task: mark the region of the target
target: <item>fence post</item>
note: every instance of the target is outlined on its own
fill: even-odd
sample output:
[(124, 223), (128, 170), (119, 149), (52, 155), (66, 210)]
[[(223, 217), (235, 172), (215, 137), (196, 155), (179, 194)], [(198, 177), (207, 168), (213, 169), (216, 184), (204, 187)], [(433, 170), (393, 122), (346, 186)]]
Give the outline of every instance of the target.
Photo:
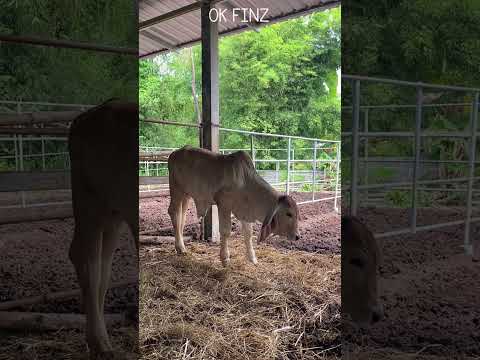
[(255, 168), (256, 168), (255, 157), (254, 140), (253, 134), (251, 134), (250, 139), (250, 148), (252, 160), (254, 167)]
[[(369, 109), (367, 108), (364, 113), (364, 130), (367, 136), (365, 138), (365, 146), (364, 153), (365, 151), (364, 160), (364, 167), (365, 171), (364, 178), (364, 184), (368, 186), (369, 175), (369, 171), (368, 152), (369, 140), (368, 136), (369, 126)], [(368, 202), (369, 192), (367, 187), (365, 191), (365, 196), (366, 202)]]
[(276, 162), (276, 182), (277, 184), (280, 183), (280, 163), (278, 159)]
[(360, 80), (355, 80), (353, 90), (353, 107), (352, 142), (351, 176), (351, 189), (350, 210), (350, 214), (355, 217), (357, 213), (358, 201), (358, 183), (357, 185), (358, 177), (358, 171), (359, 149), (359, 129), (360, 107)]
[(45, 161), (45, 142), (43, 134), (41, 137), (41, 143), (42, 159), (42, 171), (45, 171), (46, 166)]
[(478, 120), (479, 104), (479, 93), (477, 92), (474, 96), (472, 107), (471, 122), (471, 132), (469, 154), (468, 188), (467, 199), (467, 211), (465, 224), (464, 241), (465, 253), (468, 255), (472, 255), (473, 251), (472, 242), (470, 239), (471, 231), (472, 199), (473, 195), (473, 190), (475, 171), (476, 145), (477, 135)]
[(341, 142), (338, 142), (336, 147), (337, 152), (336, 157), (336, 172), (335, 191), (334, 208), (337, 213), (339, 212), (338, 205), (338, 189), (340, 178), (340, 171), (341, 151)]
[(412, 233), (416, 233), (417, 221), (417, 184), (419, 176), (419, 171), (421, 148), (421, 140), (422, 118), (423, 93), (423, 89), (421, 85), (417, 86), (416, 103), (415, 130), (415, 141), (414, 145), (415, 153), (415, 160), (413, 172), (412, 188), (411, 221), (411, 229)]
[(288, 137), (287, 157), (287, 170), (286, 189), (286, 193), (289, 194), (290, 190), (290, 173), (291, 155), (291, 139), (292, 138)]
[[(23, 152), (23, 141), (21, 133), (17, 136), (19, 148), (19, 155), (18, 153), (19, 159), (19, 169), (20, 171), (24, 171)], [(26, 205), (25, 196), (25, 192), (21, 190), (21, 200), (23, 209)], [(20, 102), (18, 102), (17, 105), (17, 114), (20, 114), (22, 111)]]
[(315, 200), (315, 189), (316, 171), (316, 167), (317, 149), (317, 141), (314, 141), (314, 149), (313, 158), (312, 185), (312, 201)]

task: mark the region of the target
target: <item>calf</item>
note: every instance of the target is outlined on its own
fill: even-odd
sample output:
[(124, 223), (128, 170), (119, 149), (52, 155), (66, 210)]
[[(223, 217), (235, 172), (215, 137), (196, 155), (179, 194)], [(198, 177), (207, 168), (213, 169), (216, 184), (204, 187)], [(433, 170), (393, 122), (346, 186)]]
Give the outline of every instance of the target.
[(171, 200), (168, 211), (175, 229), (175, 245), (178, 255), (186, 252), (183, 240), (183, 231), (185, 224), (185, 217), (190, 198), (194, 199), (198, 217), (203, 217), (209, 207), (213, 204), (217, 204), (218, 208), (221, 244), (220, 258), (223, 265), (227, 266), (230, 260), (228, 241), (231, 231), (231, 216), (232, 212), (241, 222), (246, 248), (247, 259), (255, 265), (257, 261), (252, 243), (252, 223), (258, 220), (262, 222), (262, 226), (259, 238), (259, 242), (263, 241), (271, 234), (283, 235), (292, 240), (299, 239), (298, 228), (299, 211), (295, 202), (290, 196), (281, 195), (275, 190), (260, 176), (256, 172), (250, 157), (246, 152), (240, 151), (227, 155), (222, 155), (203, 149), (199, 149), (186, 146), (173, 152), (168, 159), (169, 181)]
[(77, 277), (82, 290), (84, 307), (87, 319), (86, 338), (92, 358), (100, 354), (113, 354), (104, 322), (104, 300), (110, 278), (113, 253), (118, 245), (120, 225), (123, 221), (127, 223), (134, 237), (138, 250), (138, 105), (131, 103), (125, 103), (114, 100), (109, 101), (84, 113), (74, 120), (70, 128), (69, 139), (69, 150), (71, 162), (71, 176), (72, 196), (75, 225), (74, 235), (69, 254), (71, 260), (76, 270)]
[(342, 313), (349, 314), (353, 321), (363, 327), (365, 327), (380, 320), (383, 315), (383, 310), (379, 300), (377, 272), (381, 257), (381, 250), (371, 232), (357, 219), (353, 217), (342, 217), (341, 224), (341, 271), (342, 281), (341, 285), (342, 305)]

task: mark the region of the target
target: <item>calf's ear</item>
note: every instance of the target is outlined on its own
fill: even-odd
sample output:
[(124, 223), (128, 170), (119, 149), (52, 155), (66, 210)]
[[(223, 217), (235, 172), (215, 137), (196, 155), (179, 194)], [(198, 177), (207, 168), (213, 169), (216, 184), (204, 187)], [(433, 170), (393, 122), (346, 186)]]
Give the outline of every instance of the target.
[(260, 232), (260, 236), (258, 241), (259, 243), (264, 241), (272, 232), (272, 228), (274, 220), (274, 217), (278, 210), (281, 204), (277, 203), (273, 209), (267, 214), (262, 224), (262, 226)]

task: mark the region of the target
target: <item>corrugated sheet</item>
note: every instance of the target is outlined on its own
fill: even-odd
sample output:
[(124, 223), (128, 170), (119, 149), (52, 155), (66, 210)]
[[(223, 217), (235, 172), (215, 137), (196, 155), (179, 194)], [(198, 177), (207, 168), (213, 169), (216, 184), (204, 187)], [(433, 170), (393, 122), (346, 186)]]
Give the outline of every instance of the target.
[[(145, 57), (170, 50), (190, 45), (200, 40), (200, 10), (196, 10), (153, 26), (141, 31), (139, 37), (140, 57)], [(238, 8), (248, 8), (253, 9), (268, 8), (268, 12), (265, 18), (273, 22), (305, 14), (309, 12), (331, 7), (341, 4), (339, 0), (229, 0), (227, 5), (220, 1), (216, 7), (220, 9), (230, 6)], [(139, 23), (194, 3), (196, 0), (139, 0)], [(234, 21), (230, 10), (226, 21), (219, 22), (219, 33), (224, 35), (248, 29), (247, 25), (238, 17)]]

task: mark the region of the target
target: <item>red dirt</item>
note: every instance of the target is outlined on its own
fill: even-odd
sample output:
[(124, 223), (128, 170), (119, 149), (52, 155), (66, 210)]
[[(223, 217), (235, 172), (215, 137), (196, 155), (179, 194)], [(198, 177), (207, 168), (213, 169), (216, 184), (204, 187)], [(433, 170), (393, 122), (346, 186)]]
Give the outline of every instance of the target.
[[(73, 233), (74, 223), (72, 219), (24, 223), (0, 226), (0, 302), (40, 295), (53, 292), (79, 288), (73, 266), (67, 256)], [(15, 349), (21, 358), (49, 359), (54, 358), (72, 358), (73, 354), (85, 352), (84, 331), (62, 329), (58, 331), (41, 333), (37, 332), (23, 333), (3, 331), (0, 337), (0, 349)], [(132, 350), (132, 341), (138, 337), (132, 335), (136, 331), (134, 326), (138, 320), (138, 286), (130, 285), (108, 291), (105, 306), (106, 313), (125, 313), (129, 323), (124, 327), (109, 329), (115, 349)], [(112, 277), (113, 282), (137, 277), (137, 255), (133, 254), (128, 243), (130, 235), (128, 231), (123, 231), (119, 246), (114, 255)], [(21, 311), (67, 313), (83, 313), (80, 298), (57, 301), (11, 309)], [(38, 344), (32, 351), (31, 343)], [(61, 345), (64, 340), (68, 346)], [(130, 335), (126, 336), (126, 330)], [(56, 355), (52, 356), (52, 350)]]
[[(393, 237), (384, 239), (384, 263), (380, 270), (381, 276), (382, 300), (384, 304), (386, 318), (362, 335), (348, 326), (344, 332), (346, 343), (361, 345), (370, 349), (391, 348), (405, 352), (416, 352), (422, 350), (422, 355), (430, 354), (455, 359), (468, 355), (478, 356), (480, 352), (480, 288), (479, 283), (480, 263), (476, 263), (463, 254), (463, 226), (452, 226), (437, 230)], [(359, 210), (359, 218), (376, 232), (392, 230), (393, 225), (397, 228), (406, 224), (408, 220), (407, 211), (399, 209), (364, 209)], [(429, 224), (460, 219), (463, 210), (419, 209), (419, 224)]]
[[(274, 247), (301, 250), (312, 252), (333, 253), (337, 254), (340, 253), (340, 216), (333, 211), (333, 200), (328, 200), (315, 203), (299, 205), (300, 217), (299, 230), (301, 234), (301, 239), (297, 241), (291, 241), (277, 237), (271, 237), (266, 241)], [(170, 198), (168, 194), (163, 194), (157, 197), (140, 199), (140, 231), (153, 231), (159, 229), (158, 235), (173, 236), (173, 230), (171, 221), (168, 213), (168, 209)], [(184, 234), (192, 236), (196, 239), (199, 227), (194, 204), (191, 200), (187, 213), (187, 218)], [(311, 194), (297, 193), (291, 194), (297, 202), (304, 201), (310, 198)], [(235, 234), (240, 234), (240, 225), (237, 219), (233, 219), (232, 224), (232, 232)], [(254, 235), (256, 235), (260, 229), (260, 224), (254, 225)]]

